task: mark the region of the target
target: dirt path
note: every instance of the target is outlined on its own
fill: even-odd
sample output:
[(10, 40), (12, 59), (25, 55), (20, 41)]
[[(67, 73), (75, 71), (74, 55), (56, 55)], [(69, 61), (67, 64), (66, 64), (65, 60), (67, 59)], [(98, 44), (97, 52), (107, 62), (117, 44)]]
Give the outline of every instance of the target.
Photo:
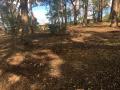
[(43, 33), (45, 34), (36, 34), (32, 36), (30, 36), (32, 44), (32, 46), (23, 46), (22, 45), (22, 49), (18, 49), (21, 47), (19, 43), (17, 45), (16, 49), (11, 48), (11, 39), (2, 32), (0, 34), (0, 69), (0, 90), (87, 90), (88, 87), (89, 89), (90, 90), (119, 90), (120, 88), (120, 33), (118, 28), (100, 27), (102, 28), (98, 27), (80, 28), (79, 26), (71, 29), (72, 31), (71, 35), (65, 36), (54, 36), (49, 34)]

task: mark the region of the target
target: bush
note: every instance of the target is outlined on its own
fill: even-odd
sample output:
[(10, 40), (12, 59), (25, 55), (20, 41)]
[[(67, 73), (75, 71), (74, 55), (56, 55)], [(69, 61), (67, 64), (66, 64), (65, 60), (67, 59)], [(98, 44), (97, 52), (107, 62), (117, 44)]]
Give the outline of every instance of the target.
[(51, 32), (49, 33), (55, 34), (59, 32), (59, 25), (51, 24), (49, 24), (48, 27), (50, 29), (47, 29)]

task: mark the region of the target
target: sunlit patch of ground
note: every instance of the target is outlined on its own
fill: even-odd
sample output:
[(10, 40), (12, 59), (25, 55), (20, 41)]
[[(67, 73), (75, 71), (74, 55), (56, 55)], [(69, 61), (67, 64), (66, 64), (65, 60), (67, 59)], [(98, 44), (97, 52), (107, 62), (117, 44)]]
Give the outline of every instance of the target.
[(9, 73), (5, 73), (2, 77), (1, 75), (0, 82), (0, 90), (9, 90), (12, 85), (20, 81), (20, 76), (13, 74)]
[(86, 38), (88, 38), (92, 36), (92, 34), (88, 33), (81, 33), (79, 36), (75, 37), (74, 36), (71, 40), (76, 42), (80, 42), (84, 43)]
[(9, 58), (8, 57), (7, 63), (11, 65), (18, 65), (23, 62), (23, 61), (25, 58), (25, 56), (21, 53), (16, 53), (13, 55)]
[(42, 90), (42, 87), (44, 86), (42, 86), (37, 83), (33, 84), (29, 87), (31, 87), (31, 90), (40, 90), (41, 89)]
[(20, 76), (19, 76), (12, 74), (11, 74), (8, 79), (8, 83), (9, 82), (12, 84), (14, 84), (20, 80)]
[(62, 76), (61, 69), (60, 68), (63, 63), (64, 63), (62, 59), (60, 57), (53, 53), (49, 53), (48, 56), (54, 59), (51, 61), (50, 60), (50, 65), (51, 71), (50, 72), (50, 76), (55, 77), (61, 77)]
[[(41, 59), (39, 60), (43, 59), (42, 60), (46, 58), (44, 57), (46, 57), (50, 58), (49, 62), (48, 60), (49, 64), (50, 71), (48, 72), (51, 77), (57, 77), (58, 78), (62, 76), (61, 69), (60, 68), (63, 63), (64, 63), (62, 59), (57, 55), (50, 50), (42, 50), (38, 52), (41, 53), (45, 53), (48, 55), (39, 56), (34, 54), (31, 56), (37, 59)], [(44, 63), (46, 62), (42, 62), (42, 64)]]

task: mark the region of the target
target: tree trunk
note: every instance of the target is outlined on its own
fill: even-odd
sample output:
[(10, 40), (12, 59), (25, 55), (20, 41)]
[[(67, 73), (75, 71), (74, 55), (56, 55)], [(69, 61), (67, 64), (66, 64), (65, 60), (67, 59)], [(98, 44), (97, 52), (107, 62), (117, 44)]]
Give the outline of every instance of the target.
[(88, 0), (86, 0), (85, 3), (84, 16), (84, 25), (87, 26), (87, 22), (88, 10)]
[(103, 3), (104, 1), (103, 0), (99, 0), (98, 11), (98, 16), (97, 20), (98, 22), (102, 22), (103, 10)]
[(112, 0), (111, 15), (110, 13), (111, 24), (110, 25), (111, 27), (115, 20), (116, 26), (118, 26), (118, 20), (120, 9), (119, 10), (120, 6), (120, 1), (118, 0)]
[(65, 14), (64, 12), (65, 16), (64, 14), (65, 22), (65, 29), (67, 29), (67, 5), (65, 4), (67, 4), (64, 0), (64, 4), (65, 10), (64, 9)]
[(27, 34), (29, 32), (29, 28), (28, 21), (29, 23), (28, 10), (28, 0), (20, 0), (20, 5), (21, 13), (21, 17), (23, 28), (23, 33), (22, 31), (23, 34), (21, 35)]
[(73, 13), (74, 25), (77, 25), (77, 0), (70, 0), (73, 7)]
[(103, 12), (103, 10), (104, 0), (101, 0), (101, 11), (100, 22), (102, 22)]
[(74, 6), (74, 12), (73, 10), (74, 14), (74, 25), (77, 25), (77, 13), (76, 6)]

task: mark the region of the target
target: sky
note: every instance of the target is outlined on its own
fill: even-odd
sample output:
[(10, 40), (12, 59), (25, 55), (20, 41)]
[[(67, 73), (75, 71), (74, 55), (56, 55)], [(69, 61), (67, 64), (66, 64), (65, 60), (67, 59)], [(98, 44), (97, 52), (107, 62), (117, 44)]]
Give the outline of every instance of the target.
[(47, 8), (44, 6), (37, 6), (39, 7), (34, 7), (33, 9), (33, 13), (35, 17), (36, 17), (38, 22), (42, 25), (49, 22), (46, 16), (47, 12)]

